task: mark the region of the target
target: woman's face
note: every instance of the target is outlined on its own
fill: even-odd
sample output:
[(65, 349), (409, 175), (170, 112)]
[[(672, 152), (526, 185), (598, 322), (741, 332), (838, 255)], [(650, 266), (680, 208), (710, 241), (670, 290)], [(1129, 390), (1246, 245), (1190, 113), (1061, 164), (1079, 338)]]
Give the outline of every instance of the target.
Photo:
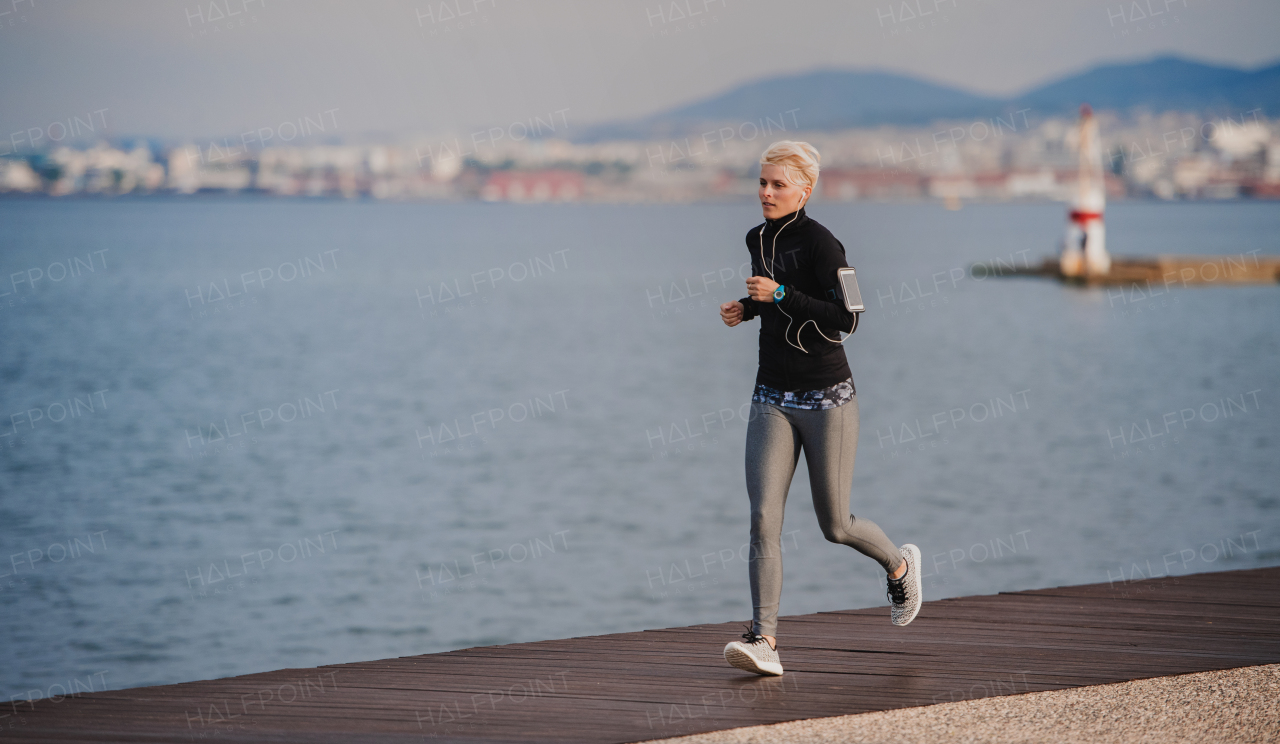
[(762, 205), (763, 216), (767, 219), (775, 219), (797, 211), (811, 192), (811, 187), (801, 187), (787, 180), (783, 168), (776, 164), (762, 164), (760, 173), (759, 198)]

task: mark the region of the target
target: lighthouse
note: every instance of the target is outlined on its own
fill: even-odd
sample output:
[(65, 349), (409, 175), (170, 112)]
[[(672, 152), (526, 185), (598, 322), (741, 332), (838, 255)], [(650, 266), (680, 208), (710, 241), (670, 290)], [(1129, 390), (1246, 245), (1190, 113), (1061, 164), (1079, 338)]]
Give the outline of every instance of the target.
[(1072, 201), (1066, 235), (1060, 260), (1060, 269), (1063, 276), (1074, 277), (1106, 275), (1110, 272), (1111, 260), (1105, 246), (1105, 232), (1103, 222), (1105, 195), (1102, 149), (1097, 122), (1088, 103), (1081, 106), (1078, 130), (1079, 151), (1077, 188)]

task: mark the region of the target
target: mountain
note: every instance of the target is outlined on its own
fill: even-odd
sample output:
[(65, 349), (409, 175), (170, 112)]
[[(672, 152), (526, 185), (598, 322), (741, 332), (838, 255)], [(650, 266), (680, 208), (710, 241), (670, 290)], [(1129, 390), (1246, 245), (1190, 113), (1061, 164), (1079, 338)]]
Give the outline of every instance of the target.
[[(635, 120), (596, 126), (585, 138), (591, 140), (646, 138), (650, 136), (668, 136), (726, 122), (755, 122), (767, 116), (777, 121), (781, 114), (794, 110), (795, 121), (804, 129), (836, 129), (857, 126), (871, 126), (883, 123), (926, 123), (940, 117), (980, 115), (999, 105), (998, 100), (902, 75), (878, 71), (819, 70), (807, 73), (761, 80), (743, 85), (711, 98)], [(786, 127), (791, 128), (792, 115), (788, 114)]]
[(1258, 108), (1273, 115), (1280, 111), (1280, 64), (1252, 71), (1206, 64), (1171, 56), (1133, 64), (1105, 65), (1043, 85), (1016, 97), (1015, 102), (1021, 107), (1030, 107), (1038, 112), (1053, 113), (1072, 111), (1087, 100), (1095, 109), (1205, 112), (1237, 114)]
[(1254, 71), (1206, 64), (1168, 55), (1138, 63), (1104, 65), (1051, 82), (1012, 97), (989, 97), (887, 71), (823, 70), (750, 82), (712, 97), (636, 119), (605, 123), (586, 128), (575, 140), (585, 142), (615, 139), (656, 139), (706, 131), (715, 124), (759, 122), (766, 116), (777, 122), (785, 113), (788, 130), (795, 121), (801, 129), (825, 130), (882, 125), (918, 125), (944, 119), (985, 118), (1029, 107), (1037, 115), (1073, 114), (1084, 101), (1096, 109), (1207, 112), (1234, 116), (1256, 109), (1273, 116), (1280, 111), (1280, 63)]

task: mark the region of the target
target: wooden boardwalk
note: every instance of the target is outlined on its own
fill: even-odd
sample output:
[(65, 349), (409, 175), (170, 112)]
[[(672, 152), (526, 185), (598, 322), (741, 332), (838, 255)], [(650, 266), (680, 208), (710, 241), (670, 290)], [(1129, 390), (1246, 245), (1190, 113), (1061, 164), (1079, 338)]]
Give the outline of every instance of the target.
[(1084, 285), (1118, 285), (1144, 295), (1157, 296), (1174, 288), (1206, 284), (1244, 285), (1251, 284), (1274, 284), (1280, 282), (1280, 256), (1262, 256), (1244, 253), (1233, 256), (1158, 255), (1154, 256), (1112, 256), (1110, 272), (1104, 275), (1066, 276), (1061, 271), (1059, 257), (1046, 257), (1039, 266), (1017, 266), (1003, 262), (974, 264), (969, 271), (979, 280), (991, 276), (1041, 276), (1057, 279), (1066, 283)]
[(780, 649), (787, 675), (764, 679), (729, 667), (720, 656), (722, 646), (741, 632), (742, 622), (498, 646), (309, 669), (292, 669), (209, 681), (83, 694), (73, 698), (6, 704), (0, 723), (0, 740), (63, 742), (427, 742), (625, 742), (752, 725), (1280, 662), (1280, 567), (929, 601), (907, 629), (890, 625), (887, 607), (786, 617), (779, 622)]

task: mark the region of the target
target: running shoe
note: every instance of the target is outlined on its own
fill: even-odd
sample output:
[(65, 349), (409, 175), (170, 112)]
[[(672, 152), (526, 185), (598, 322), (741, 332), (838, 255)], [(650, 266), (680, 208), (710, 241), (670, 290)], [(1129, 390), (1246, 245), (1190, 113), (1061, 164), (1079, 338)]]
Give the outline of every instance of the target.
[(727, 644), (724, 650), (724, 657), (734, 667), (757, 674), (778, 676), (783, 674), (783, 669), (777, 652), (764, 637), (756, 634), (749, 626), (747, 632), (741, 635), (747, 642), (734, 641)]
[(907, 565), (907, 569), (904, 575), (897, 579), (887, 579), (887, 596), (891, 604), (891, 619), (894, 625), (904, 626), (910, 623), (919, 612), (922, 602), (922, 587), (920, 579), (920, 550), (913, 544), (906, 544), (900, 547), (900, 552)]

